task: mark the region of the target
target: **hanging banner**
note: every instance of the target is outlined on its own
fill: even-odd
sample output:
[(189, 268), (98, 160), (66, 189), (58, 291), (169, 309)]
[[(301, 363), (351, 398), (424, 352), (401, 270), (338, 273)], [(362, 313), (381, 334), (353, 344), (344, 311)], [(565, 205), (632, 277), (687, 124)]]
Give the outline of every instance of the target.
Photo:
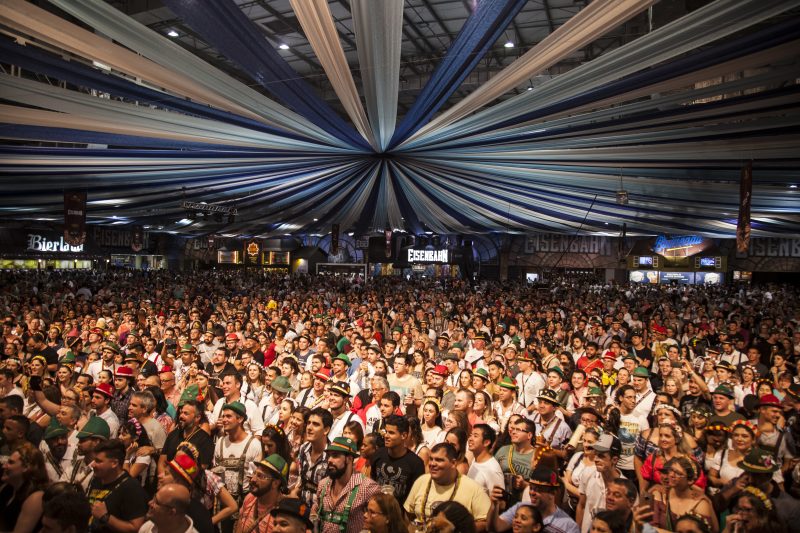
[(64, 196), (64, 241), (73, 246), (79, 246), (85, 243), (86, 239), (86, 227), (85, 229), (87, 195), (85, 191), (65, 191)]
[(250, 265), (258, 265), (260, 261), (260, 257), (261, 247), (257, 240), (252, 240), (245, 243), (245, 264)]
[(330, 250), (331, 255), (337, 255), (339, 251), (339, 238), (340, 228), (339, 224), (332, 224), (331, 241), (331, 252)]
[(741, 253), (746, 252), (749, 246), (751, 230), (751, 210), (752, 188), (752, 159), (742, 167), (740, 181), (740, 201), (736, 237), (737, 251)]
[(144, 239), (144, 235), (143, 226), (139, 225), (135, 225), (132, 229), (131, 244), (131, 248), (134, 252), (138, 252), (143, 249)]
[(385, 256), (386, 258), (390, 258), (392, 254), (391, 248), (392, 230), (385, 230)]
[(211, 234), (207, 236), (208, 248), (214, 248), (215, 242), (215, 235)]

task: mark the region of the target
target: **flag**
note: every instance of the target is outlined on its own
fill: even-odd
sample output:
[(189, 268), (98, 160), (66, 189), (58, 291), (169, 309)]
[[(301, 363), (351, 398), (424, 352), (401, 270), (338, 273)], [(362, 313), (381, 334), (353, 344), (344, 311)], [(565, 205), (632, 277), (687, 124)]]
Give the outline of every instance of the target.
[(752, 159), (742, 167), (740, 181), (740, 201), (736, 237), (737, 252), (742, 253), (747, 251), (749, 247), (751, 230), (751, 212), (752, 190)]

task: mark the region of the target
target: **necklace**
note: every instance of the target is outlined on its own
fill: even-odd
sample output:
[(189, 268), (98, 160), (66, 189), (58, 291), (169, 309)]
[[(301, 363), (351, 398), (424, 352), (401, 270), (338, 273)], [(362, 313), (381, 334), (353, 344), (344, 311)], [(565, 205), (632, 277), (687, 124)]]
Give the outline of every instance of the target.
[[(426, 524), (428, 516), (427, 518), (426, 508), (429, 496), (430, 491), (433, 484), (433, 480), (434, 479), (430, 478), (426, 490), (422, 504), (421, 512), (422, 516), (422, 522)], [(450, 495), (447, 501), (453, 501), (459, 487), (460, 479), (461, 475), (457, 474), (453, 490)]]

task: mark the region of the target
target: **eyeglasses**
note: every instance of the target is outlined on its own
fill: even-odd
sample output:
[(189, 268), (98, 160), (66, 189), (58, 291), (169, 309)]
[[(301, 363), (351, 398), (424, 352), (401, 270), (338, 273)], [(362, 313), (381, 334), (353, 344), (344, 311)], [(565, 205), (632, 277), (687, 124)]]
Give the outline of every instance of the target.
[(378, 515), (385, 516), (385, 513), (384, 513), (380, 511), (373, 511), (368, 507), (364, 510), (364, 514), (374, 515)]

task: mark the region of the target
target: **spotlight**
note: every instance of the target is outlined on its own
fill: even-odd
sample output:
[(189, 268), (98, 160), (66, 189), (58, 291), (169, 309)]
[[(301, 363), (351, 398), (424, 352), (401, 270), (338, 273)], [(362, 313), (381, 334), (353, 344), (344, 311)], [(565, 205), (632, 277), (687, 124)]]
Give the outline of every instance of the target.
[(505, 48), (512, 48), (515, 46), (513, 42), (511, 41), (506, 41), (504, 45)]
[(288, 50), (290, 48), (289, 45), (285, 44), (286, 43), (282, 43), (279, 45), (279, 49), (284, 50)]
[(172, 29), (166, 34), (170, 37), (175, 38), (179, 37), (179, 33), (176, 30)]

